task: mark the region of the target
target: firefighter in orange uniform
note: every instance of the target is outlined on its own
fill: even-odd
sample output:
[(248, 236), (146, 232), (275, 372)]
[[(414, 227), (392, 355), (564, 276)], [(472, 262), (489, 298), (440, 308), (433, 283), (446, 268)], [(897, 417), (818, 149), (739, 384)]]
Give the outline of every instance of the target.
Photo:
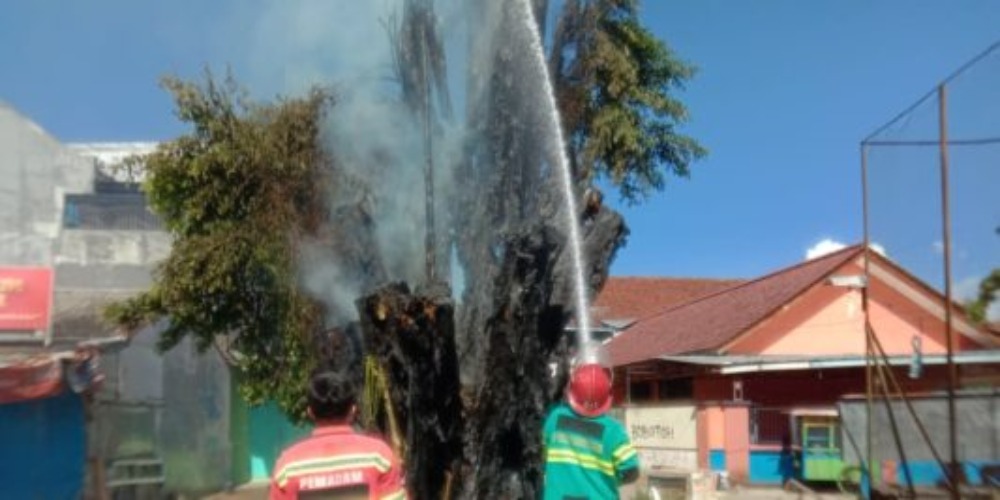
[(328, 371), (316, 373), (312, 376), (308, 390), (308, 411), (316, 426), (312, 435), (292, 445), (284, 451), (276, 463), (270, 487), (270, 500), (309, 499), (374, 499), (394, 500), (407, 498), (398, 459), (389, 446), (381, 439), (357, 433), (352, 426), (356, 412), (356, 387), (345, 374)]

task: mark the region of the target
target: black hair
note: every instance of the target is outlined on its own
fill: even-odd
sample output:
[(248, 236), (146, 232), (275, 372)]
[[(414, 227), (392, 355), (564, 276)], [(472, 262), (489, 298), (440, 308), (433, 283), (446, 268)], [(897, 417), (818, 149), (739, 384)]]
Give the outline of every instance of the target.
[(313, 372), (310, 381), (307, 393), (307, 401), (315, 420), (338, 420), (347, 417), (356, 401), (356, 387), (351, 377), (340, 371), (334, 371), (321, 369)]

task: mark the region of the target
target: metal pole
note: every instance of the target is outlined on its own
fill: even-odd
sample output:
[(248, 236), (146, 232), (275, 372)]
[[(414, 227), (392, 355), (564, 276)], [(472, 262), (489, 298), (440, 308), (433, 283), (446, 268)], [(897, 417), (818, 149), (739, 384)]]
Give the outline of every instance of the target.
[(951, 493), (953, 499), (959, 498), (959, 487), (960, 479), (957, 451), (957, 439), (955, 397), (955, 391), (957, 380), (957, 371), (953, 359), (954, 344), (952, 318), (952, 311), (951, 240), (950, 208), (949, 201), (949, 163), (947, 137), (947, 92), (945, 84), (938, 86), (939, 108), (939, 126), (942, 220), (944, 272), (945, 306), (945, 327), (947, 351), (948, 392), (947, 390), (948, 407), (950, 470), (952, 488)]
[[(864, 321), (867, 326), (869, 322), (869, 296), (868, 292), (870, 280), (869, 264), (870, 256), (869, 192), (868, 185), (868, 167), (867, 163), (868, 151), (868, 146), (862, 142), (861, 149), (862, 183), (863, 195), (863, 226), (864, 234), (863, 238), (864, 272), (866, 284), (861, 290)], [(866, 455), (865, 459), (868, 478), (868, 484), (870, 488), (874, 477), (873, 454), (873, 388), (872, 365), (872, 333), (868, 328), (864, 328), (865, 338), (865, 368), (866, 390)]]

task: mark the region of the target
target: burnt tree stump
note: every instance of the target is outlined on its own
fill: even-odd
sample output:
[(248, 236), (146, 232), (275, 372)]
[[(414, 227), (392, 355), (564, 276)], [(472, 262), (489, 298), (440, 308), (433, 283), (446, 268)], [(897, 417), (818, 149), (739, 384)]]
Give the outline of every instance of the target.
[(405, 441), (404, 466), (408, 488), (415, 498), (440, 499), (449, 481), (449, 473), (454, 474), (462, 454), (463, 415), (454, 334), (454, 307), (446, 290), (432, 291), (424, 295), (413, 294), (403, 282), (382, 287), (357, 301), (363, 335), (367, 353), (376, 357), (385, 372), (391, 401)]

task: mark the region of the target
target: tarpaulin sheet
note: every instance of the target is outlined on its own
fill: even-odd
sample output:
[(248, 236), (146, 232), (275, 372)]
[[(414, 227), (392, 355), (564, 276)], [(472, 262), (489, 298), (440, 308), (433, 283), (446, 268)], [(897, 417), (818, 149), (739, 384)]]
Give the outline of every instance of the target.
[(41, 356), (34, 358), (29, 358), (7, 366), (0, 366), (0, 404), (43, 398), (57, 394), (63, 389), (62, 363), (59, 358), (52, 356)]
[(73, 500), (81, 498), (86, 466), (85, 443), (85, 422), (82, 397), (70, 391), (66, 391), (58, 396), (9, 404), (0, 404), (0, 499), (34, 499)]

